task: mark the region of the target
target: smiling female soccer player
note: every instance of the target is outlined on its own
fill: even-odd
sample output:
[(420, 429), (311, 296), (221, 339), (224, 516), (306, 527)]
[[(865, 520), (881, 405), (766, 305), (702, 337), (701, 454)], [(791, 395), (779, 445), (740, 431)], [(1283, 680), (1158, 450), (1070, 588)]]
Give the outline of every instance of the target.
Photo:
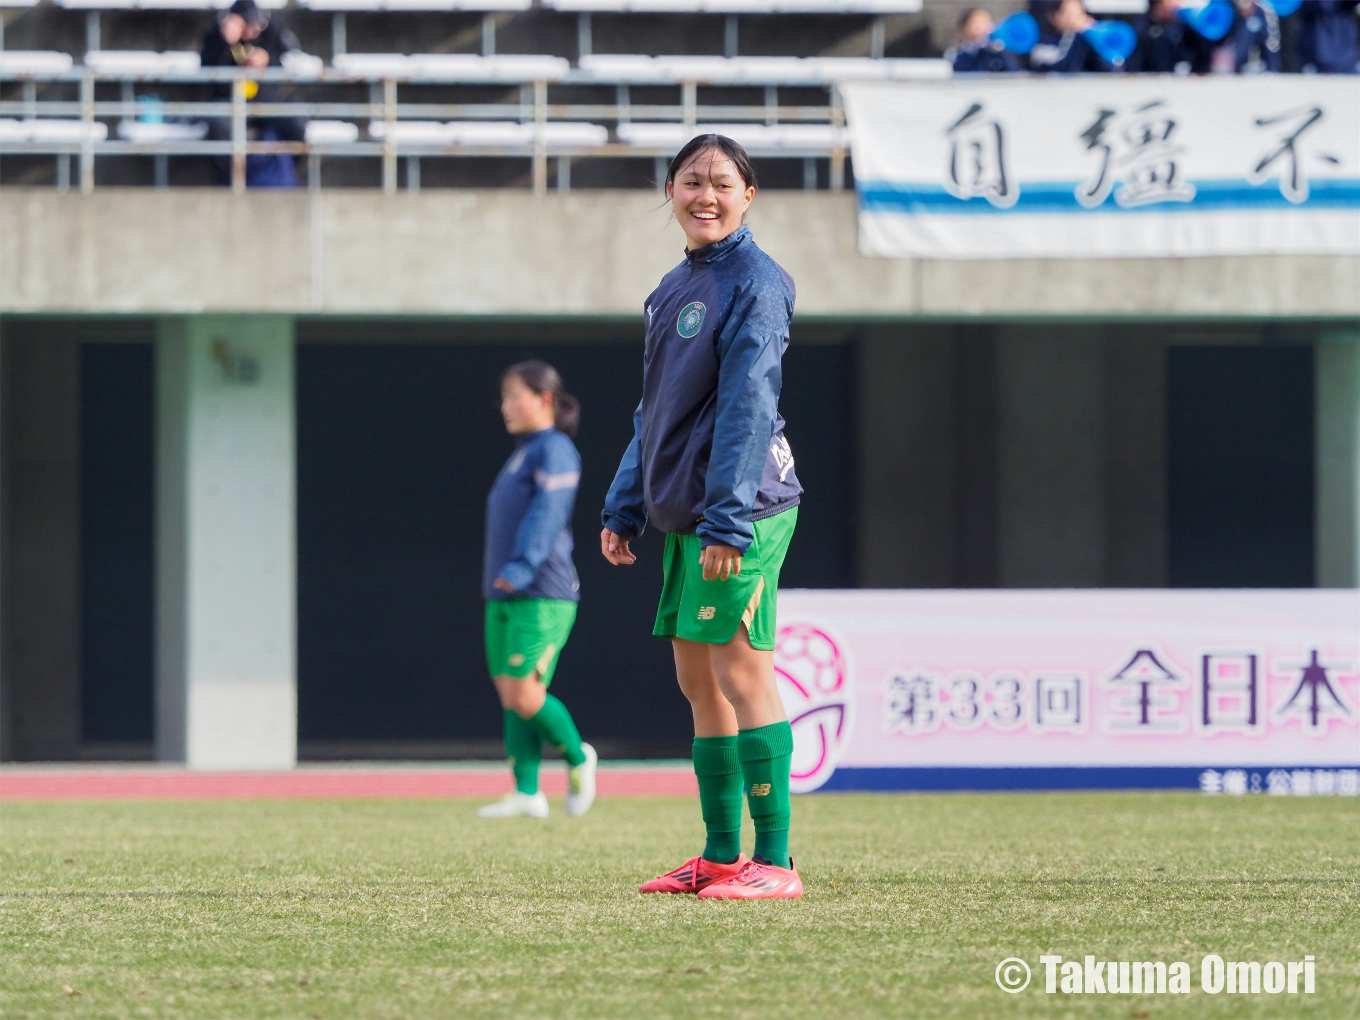
[(581, 739), (567, 707), (547, 690), (576, 616), (579, 584), (572, 558), (571, 515), (579, 479), (580, 457), (572, 441), (580, 414), (576, 400), (565, 392), (558, 372), (544, 362), (528, 361), (508, 367), (501, 378), (501, 411), (507, 431), (518, 439), (517, 448), (500, 472), (488, 497), (484, 562), (485, 636), (488, 665), (504, 710), (505, 745), (517, 789), (502, 800), (478, 809), (479, 817), (546, 817), (550, 807), (537, 782), (543, 740), (555, 746), (569, 765), (568, 815), (579, 816), (587, 811), (595, 796), (596, 751)]
[[(666, 184), (674, 215), (687, 236), (686, 256), (647, 299), (643, 397), (634, 417), (635, 432), (606, 499), (601, 536), (602, 554), (615, 565), (635, 563), (629, 544), (649, 522), (666, 534), (663, 591), (653, 634), (671, 638), (679, 685), (691, 704), (695, 730), (693, 757), (707, 837), (702, 854), (641, 887), (643, 892), (697, 892), (705, 898), (797, 898), (803, 887), (788, 852), (792, 734), (776, 686), (773, 668), (776, 598), (780, 568), (795, 526), (801, 493), (778, 407), (782, 355), (787, 345), (795, 292), (791, 277), (757, 247), (743, 218), (755, 195), (756, 174), (744, 149), (727, 137), (706, 133), (686, 144), (670, 164)], [(740, 848), (743, 779), (756, 832), (754, 858), (747, 861)]]

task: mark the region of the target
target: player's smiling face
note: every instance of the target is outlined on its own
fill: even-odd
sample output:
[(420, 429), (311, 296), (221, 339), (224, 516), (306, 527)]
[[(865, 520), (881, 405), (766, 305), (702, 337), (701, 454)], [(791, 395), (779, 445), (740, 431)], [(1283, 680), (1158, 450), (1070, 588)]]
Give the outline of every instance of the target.
[(692, 251), (722, 240), (740, 227), (743, 216), (755, 195), (755, 188), (747, 185), (730, 159), (718, 149), (708, 149), (696, 153), (676, 174), (669, 186), (673, 212), (686, 236), (688, 249)]

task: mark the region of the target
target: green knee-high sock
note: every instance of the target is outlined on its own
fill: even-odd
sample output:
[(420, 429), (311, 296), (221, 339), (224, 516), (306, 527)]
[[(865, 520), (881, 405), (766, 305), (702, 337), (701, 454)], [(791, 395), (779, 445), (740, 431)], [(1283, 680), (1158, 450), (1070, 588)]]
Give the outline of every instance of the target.
[(740, 855), (740, 834), (742, 810), (742, 772), (738, 754), (738, 738), (734, 736), (696, 737), (693, 744), (693, 763), (698, 782), (702, 816), (706, 827), (706, 841), (702, 857), (716, 863), (733, 863)]
[(787, 721), (756, 728), (741, 730), (738, 736), (738, 752), (748, 795), (748, 802), (756, 833), (755, 856), (781, 867), (789, 868), (788, 835), (791, 813), (789, 785), (793, 744), (791, 726)]
[(505, 748), (515, 779), (516, 791), (525, 794), (536, 794), (539, 789), (539, 767), (541, 759), (542, 736), (534, 726), (511, 710), (506, 710), (504, 714)]
[(557, 748), (569, 765), (574, 767), (585, 762), (585, 755), (582, 749), (580, 735), (568, 710), (562, 702), (551, 694), (547, 694), (543, 705), (530, 721), (550, 744)]

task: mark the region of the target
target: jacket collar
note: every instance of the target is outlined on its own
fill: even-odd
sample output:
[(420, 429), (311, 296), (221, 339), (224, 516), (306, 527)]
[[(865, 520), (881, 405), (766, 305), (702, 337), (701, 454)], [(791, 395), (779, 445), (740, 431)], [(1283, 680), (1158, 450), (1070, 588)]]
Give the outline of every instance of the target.
[(516, 437), (516, 443), (517, 447), (526, 445), (550, 434), (555, 431), (555, 426), (549, 426), (549, 427), (533, 432), (522, 434)]
[(692, 251), (686, 248), (685, 255), (690, 263), (712, 263), (719, 260), (746, 241), (752, 237), (749, 227), (744, 224), (735, 231), (719, 241), (699, 249)]

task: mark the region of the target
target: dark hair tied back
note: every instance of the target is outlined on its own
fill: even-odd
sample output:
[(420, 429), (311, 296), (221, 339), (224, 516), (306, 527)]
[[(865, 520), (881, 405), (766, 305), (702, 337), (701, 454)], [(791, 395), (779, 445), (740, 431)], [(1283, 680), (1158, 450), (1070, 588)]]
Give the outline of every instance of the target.
[(673, 183), (675, 177), (696, 154), (708, 150), (715, 150), (730, 160), (747, 187), (757, 186), (755, 169), (747, 152), (741, 145), (730, 137), (714, 133), (704, 133), (696, 136), (684, 145), (669, 164), (666, 180), (667, 184)]
[(555, 426), (558, 430), (574, 438), (578, 431), (580, 412), (579, 403), (575, 397), (565, 392), (563, 380), (555, 368), (545, 362), (537, 360), (529, 360), (512, 365), (503, 372), (501, 378), (502, 385), (512, 377), (519, 377), (527, 387), (537, 394), (549, 393), (553, 399)]

